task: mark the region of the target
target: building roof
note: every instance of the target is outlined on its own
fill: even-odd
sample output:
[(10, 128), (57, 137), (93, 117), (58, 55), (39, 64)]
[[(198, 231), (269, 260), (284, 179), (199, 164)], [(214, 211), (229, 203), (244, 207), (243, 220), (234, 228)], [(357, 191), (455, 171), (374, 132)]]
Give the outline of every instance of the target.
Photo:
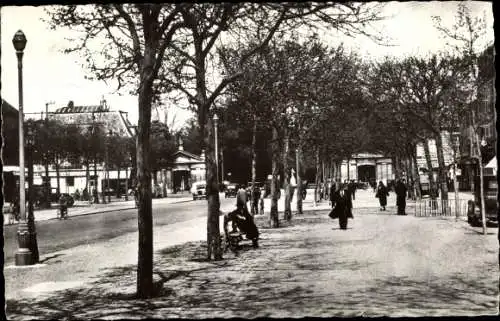
[(6, 100), (2, 99), (1, 104), (2, 111), (2, 115), (3, 117), (12, 116), (17, 118), (19, 114), (19, 111), (9, 103)]
[(130, 136), (134, 136), (136, 133), (136, 126), (132, 125), (128, 119), (128, 113), (123, 111), (110, 110), (108, 106), (103, 103), (99, 105), (81, 106), (75, 106), (71, 101), (68, 106), (59, 108), (54, 112), (49, 114), (50, 117), (57, 119), (65, 123), (70, 124), (70, 123), (83, 126), (89, 126), (93, 124), (103, 126), (106, 131), (111, 130), (119, 135)]
[(203, 161), (201, 157), (197, 155), (191, 153), (184, 150), (179, 150), (173, 153), (174, 158), (178, 156), (184, 156), (188, 158), (192, 159), (196, 161), (202, 162)]
[(100, 105), (91, 105), (89, 106), (68, 106), (60, 108), (57, 109), (54, 113), (58, 114), (69, 113), (83, 113), (102, 112), (109, 111), (109, 107), (104, 106)]

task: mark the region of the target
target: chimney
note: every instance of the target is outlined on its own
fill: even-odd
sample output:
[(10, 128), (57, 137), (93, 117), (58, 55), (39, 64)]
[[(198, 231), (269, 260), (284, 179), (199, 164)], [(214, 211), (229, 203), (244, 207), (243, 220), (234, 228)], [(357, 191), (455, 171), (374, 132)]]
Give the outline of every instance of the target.
[(183, 142), (181, 137), (179, 137), (179, 144), (178, 149), (179, 151), (183, 151), (184, 150), (183, 146)]

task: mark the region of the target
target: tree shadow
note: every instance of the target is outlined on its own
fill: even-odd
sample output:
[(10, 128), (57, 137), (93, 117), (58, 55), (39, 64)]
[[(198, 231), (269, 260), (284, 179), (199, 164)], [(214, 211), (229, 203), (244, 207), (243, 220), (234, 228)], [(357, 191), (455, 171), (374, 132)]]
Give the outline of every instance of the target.
[[(348, 276), (361, 274), (369, 263), (351, 257), (327, 256), (332, 250), (330, 243), (315, 235), (301, 240), (283, 237), (279, 228), (266, 231), (265, 245), (253, 250), (250, 245), (237, 256), (226, 254), (223, 261), (206, 261), (206, 243), (201, 241), (174, 246), (155, 252), (154, 271), (154, 297), (147, 299), (137, 299), (135, 295), (136, 285), (136, 265), (103, 270), (96, 280), (84, 287), (54, 292), (34, 299), (7, 300), (7, 314), (10, 319), (30, 318), (39, 319), (169, 318), (217, 318), (296, 317), (314, 316), (319, 317), (366, 315), (364, 316), (399, 316), (406, 313), (430, 316), (437, 311), (447, 311), (448, 315), (460, 315), (458, 308), (475, 314), (497, 313), (498, 299), (498, 282), (493, 282), (488, 273), (479, 274), (472, 280), (469, 274), (460, 274), (450, 277), (415, 279), (404, 277), (374, 275), (369, 285), (357, 284), (352, 287), (344, 285), (353, 281)], [(337, 240), (335, 244), (354, 241), (350, 240), (341, 241)], [(347, 275), (344, 279), (338, 279), (338, 275)]]
[(53, 254), (55, 255), (48, 256), (39, 261), (38, 263), (45, 263), (50, 260), (56, 258), (60, 256), (64, 256), (64, 254), (59, 253), (57, 254)]

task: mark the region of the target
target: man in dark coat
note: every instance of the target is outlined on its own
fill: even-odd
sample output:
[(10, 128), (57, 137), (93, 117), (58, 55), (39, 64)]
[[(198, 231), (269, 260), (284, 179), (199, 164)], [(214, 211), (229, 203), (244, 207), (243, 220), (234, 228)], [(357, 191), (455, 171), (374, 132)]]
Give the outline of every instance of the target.
[(407, 189), (406, 185), (404, 181), (405, 180), (398, 180), (395, 187), (395, 192), (397, 197), (396, 202), (396, 203), (398, 210), (397, 214), (400, 215), (406, 215), (405, 210), (406, 203)]
[(352, 200), (355, 200), (356, 184), (354, 181), (355, 180), (351, 180), (348, 185), (348, 191), (352, 198)]
[(333, 180), (330, 187), (329, 195), (330, 201), (330, 203), (333, 209), (334, 205), (336, 196), (336, 184)]
[(389, 194), (389, 192), (387, 188), (383, 183), (384, 182), (380, 181), (376, 192), (376, 197), (379, 198), (379, 202), (381, 207), (380, 211), (381, 210), (385, 211), (386, 209), (387, 201), (387, 197)]
[(348, 218), (353, 218), (352, 213), (352, 202), (346, 186), (345, 185), (336, 190), (333, 197), (333, 201), (334, 207), (331, 213), (330, 212), (330, 217), (334, 219), (337, 218), (339, 219), (339, 225), (341, 229), (347, 229)]

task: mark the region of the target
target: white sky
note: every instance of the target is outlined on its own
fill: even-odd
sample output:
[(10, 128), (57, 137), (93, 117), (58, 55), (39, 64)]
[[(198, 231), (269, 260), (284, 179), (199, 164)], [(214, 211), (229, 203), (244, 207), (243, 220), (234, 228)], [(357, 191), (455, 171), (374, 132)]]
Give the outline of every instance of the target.
[[(129, 119), (135, 124), (137, 120), (137, 98), (129, 95), (120, 96), (113, 93), (114, 89), (103, 82), (85, 80), (84, 76), (86, 72), (82, 67), (84, 60), (76, 55), (66, 55), (61, 52), (65, 44), (65, 38), (69, 31), (53, 31), (40, 19), (46, 16), (42, 7), (1, 7), (1, 80), (2, 84), (1, 93), (2, 97), (17, 108), (18, 104), (17, 73), (17, 60), (11, 39), (17, 30), (22, 29), (28, 40), (23, 59), (24, 91), (24, 109), (26, 113), (45, 111), (45, 102), (54, 101), (54, 105), (49, 106), (49, 111), (64, 106), (72, 99), (76, 105), (97, 105), (103, 95), (112, 109), (117, 109), (129, 112)], [(391, 2), (386, 4), (384, 13), (393, 16), (380, 25), (385, 34), (392, 39), (395, 46), (383, 47), (363, 37), (355, 38), (336, 37), (333, 33), (326, 35), (324, 40), (334, 45), (342, 40), (345, 45), (358, 50), (363, 56), (371, 59), (391, 55), (399, 57), (412, 54), (418, 55), (444, 50), (444, 43), (433, 26), (431, 16), (436, 15), (441, 16), (444, 24), (449, 26), (453, 23), (458, 2), (451, 1), (447, 2), (432, 2)], [(485, 12), (489, 31), (488, 42), (494, 42), (492, 3), (488, 2), (470, 1), (469, 6), (473, 15), (481, 15)], [(177, 128), (181, 127), (186, 119), (190, 116), (189, 112), (171, 106), (169, 112), (170, 119), (176, 114)]]

